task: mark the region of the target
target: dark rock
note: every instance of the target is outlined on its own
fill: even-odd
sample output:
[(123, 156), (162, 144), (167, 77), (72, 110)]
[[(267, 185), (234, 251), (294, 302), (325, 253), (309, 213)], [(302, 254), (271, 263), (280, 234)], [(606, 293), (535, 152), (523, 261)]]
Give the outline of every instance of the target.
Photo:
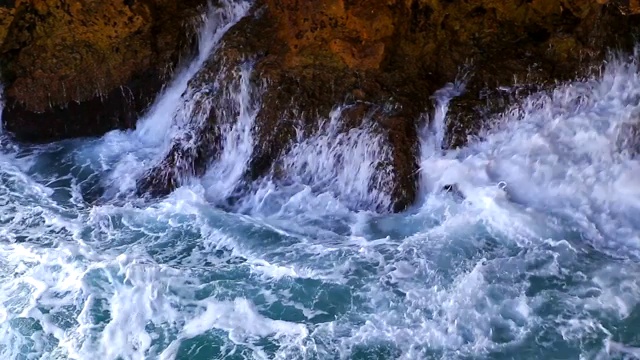
[(452, 194), (454, 197), (461, 200), (467, 198), (464, 194), (459, 188), (457, 184), (448, 184), (444, 186), (443, 185), (442, 191), (448, 193)]
[(624, 16), (615, 5), (602, 5), (595, 1), (576, 2), (547, 0), (532, 2), (528, 5), (520, 5), (525, 10), (509, 15), (497, 8), (496, 18), (491, 26), (499, 30), (492, 36), (479, 39), (477, 43), (467, 45), (483, 50), (471, 58), (470, 76), (465, 93), (451, 102), (448, 120), (447, 144), (451, 147), (457, 147), (465, 144), (470, 136), (475, 136), (480, 129), (491, 126), (492, 115), (503, 111), (530, 94), (551, 89), (559, 83), (589, 76), (599, 71), (610, 51), (631, 51), (640, 32), (640, 15)]
[[(261, 105), (256, 119), (255, 150), (245, 177), (248, 182), (262, 177), (274, 169), (301, 129), (309, 137), (336, 106), (345, 105), (341, 131), (349, 131), (365, 122), (383, 136), (392, 156), (380, 160), (379, 168), (392, 174), (389, 182), (373, 181), (371, 186), (390, 194), (393, 204), (390, 210), (401, 211), (414, 201), (418, 179), (418, 122), (432, 109), (431, 95), (465, 71), (469, 73), (466, 92), (451, 102), (445, 146), (453, 147), (462, 145), (491, 119), (491, 114), (508, 107), (524, 95), (551, 87), (554, 83), (587, 75), (601, 65), (608, 48), (630, 49), (640, 28), (640, 13), (637, 0), (543, 0), (521, 1), (484, 0), (472, 1), (428, 0), (256, 0), (252, 13), (226, 34), (223, 47), (190, 84), (192, 91), (208, 88), (221, 75), (223, 83), (232, 83), (234, 71), (249, 60), (255, 65), (251, 81), (262, 90)], [(3, 114), (4, 126), (21, 140), (47, 141), (69, 137), (99, 135), (114, 128), (131, 128), (156, 95), (167, 76), (194, 44), (190, 23), (201, 11), (206, 0), (69, 1), (65, 0), (17, 0), (0, 4), (0, 61), (7, 105)], [(219, 127), (233, 115), (222, 105), (184, 133), (193, 140), (187, 148), (178, 138), (164, 161), (149, 172), (139, 189), (162, 195), (179, 184), (183, 176), (202, 174), (220, 148)], [(201, 94), (217, 104), (224, 104), (220, 91)]]
[(640, 0), (598, 0), (599, 3), (605, 4), (610, 3), (615, 6), (617, 6), (623, 14), (640, 14)]
[[(393, 172), (392, 180), (381, 189), (392, 196), (392, 211), (401, 211), (414, 202), (419, 173), (416, 159), (419, 140), (416, 129), (423, 114), (432, 111), (431, 95), (465, 71), (469, 72), (467, 91), (451, 103), (445, 146), (461, 146), (484, 125), (491, 114), (500, 111), (522, 97), (557, 82), (588, 74), (590, 69), (601, 64), (609, 48), (630, 49), (640, 26), (638, 16), (624, 16), (616, 5), (604, 5), (596, 1), (548, 0), (516, 1), (362, 0), (328, 0), (309, 2), (293, 0), (257, 0), (251, 15), (241, 21), (225, 35), (223, 48), (191, 84), (192, 89), (207, 86), (224, 63), (232, 70), (248, 59), (255, 61), (253, 80), (255, 84), (266, 84), (257, 120), (256, 147), (245, 178), (248, 182), (262, 177), (277, 166), (277, 162), (295, 139), (297, 123), (308, 137), (336, 106), (345, 105), (349, 109), (342, 120), (344, 132), (361, 125), (364, 113), (383, 108), (368, 120), (385, 135), (393, 159), (380, 166)], [(207, 139), (206, 132), (216, 128), (219, 120), (213, 111), (207, 129), (200, 127), (196, 136)], [(201, 173), (208, 162), (186, 162), (194, 165), (185, 172)], [(215, 157), (216, 141), (202, 144)], [(173, 180), (166, 184), (174, 186), (178, 183)]]

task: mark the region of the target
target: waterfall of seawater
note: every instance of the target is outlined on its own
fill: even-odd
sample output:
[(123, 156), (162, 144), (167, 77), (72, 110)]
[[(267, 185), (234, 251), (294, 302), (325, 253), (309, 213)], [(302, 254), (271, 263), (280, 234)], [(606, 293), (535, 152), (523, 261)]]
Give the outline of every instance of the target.
[[(389, 203), (389, 194), (369, 191), (370, 185), (394, 180), (381, 164), (391, 155), (378, 131), (367, 121), (351, 131), (340, 131), (341, 106), (314, 133), (299, 137), (270, 174), (256, 181), (232, 206), (222, 210), (213, 205), (230, 195), (243, 179), (255, 145), (254, 125), (261, 91), (250, 86), (251, 65), (238, 69), (235, 83), (222, 85), (224, 106), (194, 107), (200, 93), (189, 85), (226, 30), (247, 11), (247, 3), (223, 2), (208, 13), (202, 27), (200, 54), (166, 89), (135, 131), (110, 133), (97, 140), (78, 140), (28, 147), (0, 138), (0, 358), (5, 359), (256, 359), (410, 359), (507, 358), (628, 359), (640, 357), (640, 234), (640, 165), (637, 158), (640, 111), (640, 75), (636, 58), (608, 62), (603, 73), (592, 79), (559, 85), (552, 91), (531, 96), (490, 122), (497, 124), (463, 149), (442, 150), (448, 100), (464, 88), (455, 83), (434, 95), (437, 110), (422, 133), (420, 202), (404, 214), (383, 214), (371, 210)], [(219, 115), (220, 150), (203, 177), (187, 181), (168, 196), (158, 199), (138, 198), (132, 190), (137, 179), (162, 156), (209, 111), (231, 110)], [(445, 185), (455, 185), (456, 192), (442, 191)]]
[(185, 132), (181, 125), (190, 121), (194, 117), (202, 118), (206, 116), (194, 109), (195, 100), (191, 99), (197, 91), (189, 88), (189, 84), (217, 48), (224, 34), (247, 13), (251, 3), (246, 1), (223, 0), (216, 7), (211, 4), (201, 20), (202, 24), (198, 36), (198, 52), (195, 59), (177, 73), (175, 79), (167, 85), (145, 116), (139, 120), (136, 131), (124, 132), (116, 131), (109, 133), (99, 140), (97, 146), (93, 143), (87, 144), (83, 153), (87, 155), (85, 161), (94, 163), (93, 167), (109, 170), (110, 175), (102, 181), (107, 189), (105, 198), (110, 199), (121, 193), (130, 193), (136, 186), (136, 181), (140, 179), (148, 168), (161, 160), (169, 150), (173, 140), (180, 137)]

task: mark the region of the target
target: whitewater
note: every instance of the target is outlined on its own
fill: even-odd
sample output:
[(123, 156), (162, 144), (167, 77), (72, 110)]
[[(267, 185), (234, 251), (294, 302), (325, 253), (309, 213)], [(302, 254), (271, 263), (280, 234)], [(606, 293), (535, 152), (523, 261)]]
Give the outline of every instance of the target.
[(251, 61), (239, 68), (232, 84), (216, 83), (230, 115), (219, 125), (222, 138), (221, 152), (202, 177), (184, 175), (178, 188), (166, 197), (152, 198), (136, 194), (136, 182), (166, 155), (174, 141), (193, 142), (192, 133), (220, 103), (202, 107), (202, 93), (189, 82), (216, 50), (225, 32), (248, 12), (249, 2), (228, 0), (202, 15), (199, 55), (176, 74), (135, 130), (111, 132), (98, 139), (80, 139), (35, 146), (16, 144), (8, 134), (0, 134), (0, 359), (619, 359), (640, 358), (640, 137), (640, 73), (638, 54), (612, 56), (596, 77), (557, 85), (554, 89), (532, 95), (487, 121), (488, 126), (461, 149), (443, 150), (448, 102), (464, 90), (464, 81), (455, 81), (432, 96), (435, 112), (425, 114), (420, 130), (420, 195), (417, 203), (401, 215), (374, 210), (389, 207), (389, 194), (368, 191), (370, 183), (392, 181), (393, 172), (380, 171), (379, 163), (391, 154), (369, 123), (346, 133), (337, 130), (345, 106), (339, 104), (314, 135), (297, 140), (280, 162), (285, 178), (269, 176), (252, 183), (240, 197), (236, 191), (252, 155), (254, 123), (262, 92), (250, 86)]

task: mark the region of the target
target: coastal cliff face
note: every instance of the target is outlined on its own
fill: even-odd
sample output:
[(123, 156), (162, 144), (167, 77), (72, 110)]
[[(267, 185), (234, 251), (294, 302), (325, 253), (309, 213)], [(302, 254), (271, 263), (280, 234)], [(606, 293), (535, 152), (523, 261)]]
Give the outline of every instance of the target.
[(201, 13), (205, 0), (172, 1), (159, 0), (95, 1), (37, 0), (17, 0), (4, 3), (0, 10), (0, 67), (5, 88), (6, 105), (3, 116), (5, 128), (14, 133), (18, 139), (29, 141), (48, 141), (62, 138), (97, 135), (112, 129), (133, 127), (138, 116), (150, 103), (182, 56), (189, 55), (196, 20)]
[[(447, 124), (445, 147), (461, 146), (482, 127), (493, 112), (500, 111), (525, 94), (545, 89), (547, 85), (584, 76), (599, 68), (609, 49), (632, 50), (640, 25), (640, 7), (635, 0), (606, 1), (602, 0), (488, 0), (468, 1), (446, 0), (255, 0), (250, 14), (228, 31), (220, 48), (190, 83), (189, 95), (207, 87), (225, 71), (230, 82), (234, 71), (247, 62), (253, 63), (252, 82), (262, 88), (261, 106), (256, 116), (255, 149), (245, 176), (250, 182), (276, 170), (293, 142), (313, 135), (336, 108), (341, 107), (340, 133), (364, 127), (379, 135), (390, 154), (376, 165), (380, 172), (392, 174), (389, 181), (372, 181), (372, 190), (388, 193), (392, 203), (389, 210), (402, 211), (416, 198), (418, 130), (429, 118), (436, 90), (457, 79), (464, 82), (466, 91), (452, 101)], [(133, 127), (139, 114), (149, 105), (169, 72), (191, 48), (190, 21), (200, 12), (205, 1), (133, 0), (120, 2), (19, 0), (10, 6), (0, 7), (0, 37), (4, 38), (0, 53), (7, 105), (4, 114), (5, 127), (23, 140), (49, 140), (75, 136), (98, 135), (110, 129)], [(163, 194), (179, 184), (180, 173), (201, 174), (217, 155), (221, 147), (217, 130), (224, 112), (209, 111), (205, 124), (193, 125), (197, 147), (184, 148), (177, 141), (163, 162), (151, 169), (140, 190)]]
[[(529, 91), (543, 89), (546, 84), (573, 79), (587, 74), (592, 66), (600, 65), (608, 50), (623, 49), (627, 51), (633, 47), (633, 34), (637, 34), (639, 18), (632, 15), (638, 8), (634, 1), (617, 1), (609, 2), (557, 0), (509, 1), (430, 1), (426, 0), (370, 1), (335, 1), (322, 1), (322, 6), (296, 1), (264, 1), (265, 17), (272, 18), (276, 30), (272, 43), (285, 44), (283, 49), (267, 49), (268, 56), (265, 62), (284, 64), (287, 72), (308, 72), (311, 67), (339, 68), (380, 85), (378, 90), (366, 91), (359, 89), (344, 89), (343, 97), (354, 91), (364, 100), (379, 103), (381, 99), (394, 99), (414, 121), (418, 112), (424, 111), (433, 103), (429, 97), (446, 83), (458, 79), (465, 81), (467, 92), (453, 102), (447, 143), (456, 146), (463, 144), (468, 133), (473, 133), (481, 123), (482, 111), (495, 110), (507, 104), (517, 90), (520, 95)], [(336, 77), (344, 83), (345, 74)]]
[[(610, 49), (631, 50), (640, 22), (629, 3), (561, 0), (507, 1), (383, 0), (325, 0), (318, 2), (290, 0), (258, 0), (254, 6), (253, 13), (235, 26), (225, 37), (223, 47), (191, 83), (192, 90), (202, 88), (213, 81), (223, 64), (232, 70), (249, 59), (254, 63), (254, 82), (266, 84), (261, 108), (257, 116), (256, 150), (245, 176), (249, 182), (271, 172), (294, 141), (300, 141), (300, 128), (307, 137), (317, 131), (315, 127), (339, 105), (346, 108), (341, 121), (343, 133), (365, 125), (382, 135), (392, 155), (377, 164), (380, 171), (394, 174), (391, 182), (373, 182), (371, 190), (387, 192), (392, 200), (391, 210), (400, 211), (412, 204), (416, 196), (418, 136), (417, 131), (432, 110), (434, 93), (447, 83), (458, 79), (464, 83), (466, 91), (451, 102), (444, 147), (461, 146), (482, 127), (493, 112), (502, 110), (518, 98), (552, 84), (589, 74), (599, 67)], [(195, 132), (202, 149), (183, 149), (177, 142), (164, 163), (149, 172), (154, 184), (145, 183), (144, 188), (168, 190), (177, 184), (172, 164), (187, 164), (183, 171), (201, 173), (207, 162), (201, 159), (215, 157), (220, 145), (212, 131), (221, 120), (215, 111), (210, 113), (208, 123)]]

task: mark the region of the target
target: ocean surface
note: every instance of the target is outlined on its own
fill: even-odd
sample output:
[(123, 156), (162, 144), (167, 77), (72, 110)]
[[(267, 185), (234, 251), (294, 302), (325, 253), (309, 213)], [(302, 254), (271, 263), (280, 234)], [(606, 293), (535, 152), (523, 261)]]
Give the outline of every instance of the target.
[[(217, 83), (215, 91), (224, 91), (224, 103), (203, 108), (204, 93), (188, 83), (218, 46), (223, 34), (248, 11), (248, 2), (229, 1), (203, 15), (199, 56), (178, 73), (134, 131), (114, 131), (101, 137), (34, 146), (18, 145), (6, 134), (0, 135), (0, 359), (579, 359), (640, 359), (640, 84), (638, 56), (613, 56), (600, 74), (590, 79), (557, 85), (554, 90), (530, 96), (490, 122), (490, 126), (461, 149), (442, 151), (448, 100), (464, 89), (464, 83), (455, 81), (432, 96), (436, 109), (421, 132), (421, 182), (418, 202), (402, 215), (373, 211), (389, 205), (389, 194), (369, 191), (369, 183), (390, 181), (394, 173), (381, 170), (380, 163), (390, 154), (379, 134), (367, 123), (346, 133), (338, 130), (342, 108), (339, 104), (317, 133), (296, 143), (282, 160), (285, 178), (267, 177), (249, 185), (250, 190), (229, 203), (252, 155), (255, 114), (260, 105), (260, 90), (250, 86), (251, 62), (239, 69), (234, 84)], [(223, 139), (221, 153), (201, 178), (184, 178), (180, 187), (164, 198), (137, 196), (134, 185), (169, 149), (173, 141), (190, 141), (190, 131), (217, 108), (233, 109), (220, 126)], [(456, 184), (457, 192), (441, 191), (449, 184)]]

